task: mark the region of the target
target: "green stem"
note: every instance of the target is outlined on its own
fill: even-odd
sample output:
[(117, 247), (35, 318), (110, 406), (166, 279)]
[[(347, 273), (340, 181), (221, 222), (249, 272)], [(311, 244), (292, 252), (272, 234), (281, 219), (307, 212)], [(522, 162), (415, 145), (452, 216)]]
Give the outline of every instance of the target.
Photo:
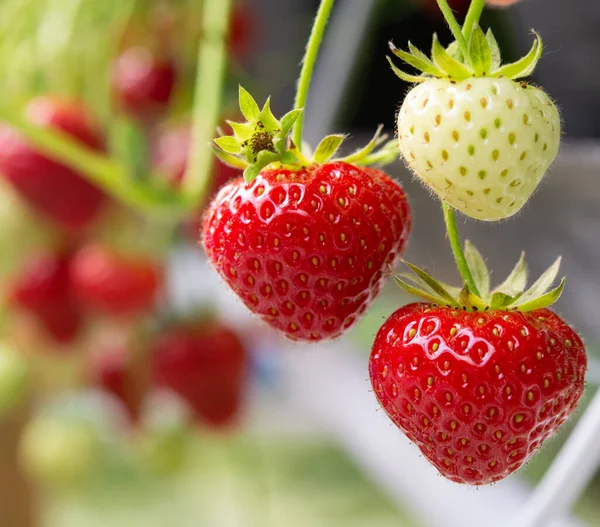
[(444, 202), (442, 202), (443, 211), (449, 240), (459, 272), (461, 276), (473, 294), (480, 296), (479, 291), (475, 283), (464, 254), (456, 223), (455, 213), (451, 206)]
[[(307, 99), (313, 72), (318, 54), (330, 13), (334, 4), (334, 0), (322, 0), (315, 19), (307, 46), (300, 75), (294, 106), (299, 109), (305, 109)], [(292, 137), (295, 144), (302, 150), (304, 111), (299, 117), (295, 123)]]
[(91, 150), (64, 133), (34, 125), (22, 117), (22, 112), (10, 105), (0, 104), (0, 121), (9, 125), (15, 129), (42, 153), (53, 159), (66, 165), (90, 179), (93, 183), (124, 203), (139, 211), (152, 215), (181, 215), (185, 213), (185, 203), (176, 195), (165, 191), (161, 191), (135, 181), (128, 167), (104, 154)]
[(462, 30), (465, 41), (468, 42), (470, 38), (473, 29), (478, 22), (480, 18), (485, 4), (485, 0), (472, 0), (466, 17), (463, 26), (463, 30)]
[(437, 0), (438, 5), (459, 46), (460, 50), (464, 57), (468, 57), (468, 52), (467, 41), (463, 35), (461, 28), (456, 19), (452, 10), (446, 0)]
[(213, 155), (209, 145), (213, 139), (220, 115), (227, 54), (226, 39), (228, 32), (232, 0), (206, 0), (204, 7), (202, 29), (203, 38), (198, 53), (198, 62), (194, 100), (192, 135), (188, 166), (182, 184), (184, 192), (189, 200), (197, 206), (203, 202), (209, 188), (211, 172), (213, 165)]

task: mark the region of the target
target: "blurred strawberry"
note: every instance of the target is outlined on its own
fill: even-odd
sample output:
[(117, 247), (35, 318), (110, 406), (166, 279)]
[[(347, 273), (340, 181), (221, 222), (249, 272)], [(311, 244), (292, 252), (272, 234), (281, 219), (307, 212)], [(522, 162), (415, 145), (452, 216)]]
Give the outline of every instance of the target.
[(255, 34), (255, 29), (254, 24), (255, 18), (249, 8), (243, 3), (237, 2), (234, 7), (231, 16), (229, 32), (229, 40), (228, 45), (231, 53), (236, 60), (241, 60), (247, 57), (250, 51), (253, 38)]
[[(0, 125), (0, 172), (30, 204), (60, 225), (71, 230), (79, 230), (90, 224), (99, 214), (105, 195), (78, 172), (37, 152), (17, 131), (5, 125)], [(104, 151), (104, 141), (98, 128), (82, 105), (74, 100), (60, 99), (53, 96), (42, 96), (34, 99), (27, 105), (25, 114), (28, 121), (40, 126), (65, 133), (93, 150)]]
[(70, 276), (74, 293), (84, 306), (91, 310), (116, 317), (141, 315), (153, 308), (162, 280), (162, 269), (153, 259), (146, 255), (119, 251), (107, 244), (95, 241), (79, 249), (72, 260)]
[(170, 102), (177, 76), (175, 64), (170, 60), (161, 56), (148, 47), (134, 46), (125, 50), (115, 61), (112, 74), (112, 88), (117, 105), (126, 113), (145, 122), (152, 122), (164, 113)]
[(9, 285), (9, 304), (29, 312), (52, 339), (59, 343), (68, 343), (74, 340), (83, 326), (82, 317), (71, 296), (69, 277), (69, 256), (48, 250), (32, 255)]
[(113, 349), (106, 349), (95, 357), (91, 365), (90, 378), (91, 384), (97, 386), (105, 392), (111, 395), (121, 402), (126, 411), (128, 416), (133, 423), (137, 422), (140, 416), (142, 394), (142, 390), (137, 390), (132, 367), (132, 361), (126, 350), (118, 348)]
[(152, 371), (152, 378), (156, 386), (169, 389), (176, 393), (188, 403), (198, 419), (206, 424), (217, 427), (231, 425), (239, 414), (242, 402), (246, 374), (247, 356), (246, 349), (236, 333), (218, 321), (205, 319), (193, 324), (182, 324), (167, 329), (158, 339), (154, 348)]

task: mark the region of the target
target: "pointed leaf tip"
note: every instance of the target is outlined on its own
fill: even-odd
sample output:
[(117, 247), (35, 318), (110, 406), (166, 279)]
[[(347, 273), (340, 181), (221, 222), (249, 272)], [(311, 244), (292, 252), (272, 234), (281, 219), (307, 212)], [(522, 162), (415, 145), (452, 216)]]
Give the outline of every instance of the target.
[(520, 301), (516, 303), (516, 305), (520, 311), (531, 311), (548, 307), (556, 302), (561, 296), (566, 284), (566, 278), (563, 277), (558, 287), (540, 296), (529, 301)]
[(256, 102), (249, 92), (240, 85), (239, 88), (239, 103), (240, 109), (247, 121), (255, 121), (259, 118), (260, 110)]
[(489, 43), (485, 35), (479, 25), (475, 25), (469, 43), (468, 49), (469, 57), (469, 61), (476, 75), (481, 76), (489, 74), (492, 67), (492, 51)]
[(314, 160), (318, 163), (324, 163), (330, 159), (337, 151), (343, 142), (346, 138), (346, 136), (341, 134), (331, 134), (333, 135), (326, 136), (318, 145), (314, 155)]
[(493, 75), (497, 77), (503, 77), (514, 80), (528, 76), (532, 74), (537, 64), (541, 57), (543, 50), (543, 44), (540, 36), (537, 32), (532, 31), (535, 36), (534, 42), (528, 54), (516, 62), (503, 66), (492, 72)]
[(241, 152), (241, 147), (238, 141), (235, 137), (231, 136), (223, 136), (215, 139), (214, 141), (222, 150), (230, 154), (237, 154)]

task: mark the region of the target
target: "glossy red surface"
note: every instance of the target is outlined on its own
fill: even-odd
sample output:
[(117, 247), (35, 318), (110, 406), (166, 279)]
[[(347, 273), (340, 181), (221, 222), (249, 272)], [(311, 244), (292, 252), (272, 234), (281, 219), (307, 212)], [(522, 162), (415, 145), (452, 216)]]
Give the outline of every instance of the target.
[(583, 393), (587, 360), (584, 345), (576, 332), (550, 310), (542, 309), (527, 313), (515, 311), (476, 312), (434, 307), (430, 304), (411, 304), (396, 311), (379, 330), (374, 343), (370, 361), (370, 376), (377, 399), (393, 422), (414, 442), (443, 475), (456, 482), (480, 485), (500, 480), (521, 467), (544, 441), (553, 434), (574, 411)]

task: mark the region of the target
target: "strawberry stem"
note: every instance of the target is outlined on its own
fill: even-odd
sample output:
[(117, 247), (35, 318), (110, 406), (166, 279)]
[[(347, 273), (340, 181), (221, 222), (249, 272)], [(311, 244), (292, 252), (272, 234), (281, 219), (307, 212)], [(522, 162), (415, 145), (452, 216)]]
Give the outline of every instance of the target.
[[(321, 0), (320, 6), (313, 24), (311, 33), (303, 60), (294, 106), (297, 109), (304, 109), (306, 104), (307, 99), (313, 72), (318, 54), (330, 13), (333, 7), (335, 0)], [(294, 126), (292, 138), (298, 149), (302, 150), (304, 111), (296, 121)]]
[(485, 4), (485, 0), (472, 0), (467, 14), (464, 22), (462, 31), (465, 41), (468, 42), (471, 36), (472, 31), (475, 26), (479, 21)]
[[(460, 50), (464, 57), (468, 57), (467, 39), (463, 36), (463, 32), (455, 17), (453, 12), (446, 0), (437, 0), (438, 5), (459, 46)], [(472, 3), (477, 3), (478, 0), (476, 0)]]
[(213, 139), (220, 113), (227, 55), (226, 44), (232, 0), (207, 0), (204, 6), (202, 28), (203, 38), (199, 47), (193, 113), (192, 138), (189, 154), (189, 163), (182, 183), (183, 189), (192, 203), (199, 204), (205, 198), (210, 182), (211, 169), (213, 165), (213, 155), (209, 145)]
[(471, 293), (477, 296), (481, 296), (479, 291), (476, 285), (464, 254), (456, 223), (455, 213), (451, 206), (444, 202), (442, 202), (443, 211), (449, 240), (459, 272), (465, 283), (468, 287)]

